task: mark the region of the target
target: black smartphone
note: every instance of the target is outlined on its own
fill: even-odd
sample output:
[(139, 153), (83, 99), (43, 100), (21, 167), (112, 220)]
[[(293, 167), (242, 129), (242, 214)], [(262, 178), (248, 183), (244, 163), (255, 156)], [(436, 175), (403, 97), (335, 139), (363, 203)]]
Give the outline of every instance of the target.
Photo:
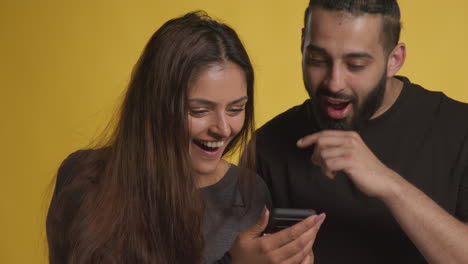
[(312, 209), (308, 209), (286, 208), (274, 208), (271, 213), (268, 226), (265, 231), (265, 233), (273, 233), (281, 230), (291, 226), (299, 222), (312, 215), (316, 215), (316, 211)]

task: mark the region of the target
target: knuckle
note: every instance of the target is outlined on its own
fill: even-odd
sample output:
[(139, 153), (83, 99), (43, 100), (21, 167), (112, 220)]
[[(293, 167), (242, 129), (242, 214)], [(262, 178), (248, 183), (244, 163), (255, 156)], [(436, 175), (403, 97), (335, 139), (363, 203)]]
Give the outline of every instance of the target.
[(307, 245), (307, 241), (304, 239), (298, 239), (297, 242), (298, 249), (300, 250), (304, 249)]
[(355, 139), (358, 139), (359, 138), (359, 134), (355, 131), (350, 131), (350, 136)]
[(353, 149), (351, 149), (347, 150), (343, 155), (343, 158), (347, 159), (351, 159), (356, 153), (357, 152)]
[(265, 256), (266, 263), (274, 264), (279, 263), (272, 255), (266, 255), (266, 258)]
[(335, 163), (335, 160), (333, 159), (328, 159), (324, 160), (325, 167), (330, 168), (331, 166), (332, 168)]
[(271, 258), (270, 263), (275, 264), (279, 264), (282, 262), (276, 259), (272, 259)]
[(261, 253), (267, 253), (269, 251), (269, 247), (267, 242), (263, 241), (259, 243), (259, 249)]
[(319, 158), (324, 159), (325, 159), (326, 155), (326, 152), (322, 151), (321, 150), (318, 154)]
[(324, 141), (323, 143), (324, 139), (323, 137), (319, 137), (316, 142), (317, 145), (319, 146), (323, 145)]
[(288, 238), (292, 241), (297, 239), (298, 238), (297, 231), (296, 233), (295, 229), (291, 229), (288, 233)]
[(298, 255), (294, 257), (287, 262), (289, 264), (299, 264), (303, 261), (300, 260), (300, 256)]
[(323, 144), (323, 140), (320, 140), (316, 142), (315, 151), (322, 151), (324, 148)]
[(302, 250), (296, 254), (295, 255), (291, 260), (290, 263), (298, 263), (298, 264), (303, 262), (304, 258), (308, 255), (303, 253), (303, 250)]

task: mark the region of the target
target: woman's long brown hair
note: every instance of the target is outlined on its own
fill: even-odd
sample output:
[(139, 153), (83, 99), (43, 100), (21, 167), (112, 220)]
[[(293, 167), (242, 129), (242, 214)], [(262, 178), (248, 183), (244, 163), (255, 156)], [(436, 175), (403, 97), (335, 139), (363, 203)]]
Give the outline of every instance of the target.
[[(109, 141), (98, 149), (91, 151), (73, 168), (73, 179), (61, 190), (55, 194), (50, 206), (47, 221), (47, 233), (50, 263), (57, 263), (65, 258), (68, 263), (201, 263), (203, 256), (203, 237), (202, 228), (204, 201), (191, 173), (189, 151), (187, 91), (191, 81), (203, 68), (232, 61), (243, 69), (247, 84), (248, 101), (246, 108), (244, 127), (226, 148), (225, 154), (231, 153), (235, 148), (244, 146), (254, 130), (253, 103), (253, 89), (254, 79), (253, 70), (248, 56), (236, 33), (229, 27), (210, 19), (204, 12), (194, 12), (167, 22), (152, 36), (134, 69), (115, 129)], [(253, 168), (253, 155), (245, 155), (241, 163)]]

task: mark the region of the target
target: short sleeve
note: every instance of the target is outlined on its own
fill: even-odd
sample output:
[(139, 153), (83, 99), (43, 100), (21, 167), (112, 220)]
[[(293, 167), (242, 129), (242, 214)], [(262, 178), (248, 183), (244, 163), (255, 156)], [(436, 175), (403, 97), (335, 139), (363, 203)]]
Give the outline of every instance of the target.
[(47, 235), (49, 251), (49, 263), (53, 264), (60, 263), (67, 263), (69, 251), (69, 247), (67, 235), (71, 221), (79, 205), (81, 191), (77, 189), (76, 190), (66, 191), (66, 186), (70, 184), (79, 169), (79, 164), (88, 151), (81, 150), (71, 154), (63, 161), (58, 170), (54, 192), (48, 212), (46, 223)]
[(267, 186), (263, 179), (258, 175), (257, 174), (256, 180), (257, 178), (257, 182), (256, 184), (258, 187), (257, 192), (261, 194), (263, 197), (264, 206), (266, 206), (270, 211), (272, 208), (272, 204), (271, 195)]
[(232, 259), (230, 253), (228, 252), (226, 252), (221, 259), (218, 260), (210, 264), (228, 264), (232, 263)]
[(468, 170), (465, 170), (465, 173), (463, 174), (463, 178), (462, 178), (459, 190), (458, 200), (457, 204), (456, 215), (460, 220), (464, 222), (468, 222)]
[(63, 161), (58, 170), (56, 180), (54, 195), (55, 196), (62, 190), (64, 186), (70, 183), (73, 178), (72, 175), (76, 172), (79, 162), (87, 155), (85, 154), (89, 151), (84, 150), (80, 150), (71, 154)]
[(458, 190), (457, 201), (455, 215), (459, 220), (463, 222), (468, 223), (468, 132), (465, 138), (464, 143), (462, 146), (462, 150), (459, 158), (458, 159), (458, 166), (461, 166), (462, 169), (460, 182)]
[(271, 186), (271, 180), (270, 169), (267, 165), (267, 162), (265, 162), (262, 156), (264, 149), (261, 139), (257, 140), (256, 162), (256, 173), (263, 179), (262, 184), (267, 190), (269, 198), (269, 202), (271, 203), (272, 202), (270, 192), (268, 191)]

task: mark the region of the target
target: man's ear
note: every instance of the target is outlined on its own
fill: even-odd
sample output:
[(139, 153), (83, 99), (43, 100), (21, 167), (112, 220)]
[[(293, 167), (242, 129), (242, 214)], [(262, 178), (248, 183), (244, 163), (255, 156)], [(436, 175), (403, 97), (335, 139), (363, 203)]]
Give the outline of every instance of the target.
[(394, 49), (391, 52), (388, 57), (387, 64), (387, 78), (390, 78), (394, 76), (400, 70), (403, 65), (405, 61), (406, 55), (406, 47), (404, 43), (398, 43)]

